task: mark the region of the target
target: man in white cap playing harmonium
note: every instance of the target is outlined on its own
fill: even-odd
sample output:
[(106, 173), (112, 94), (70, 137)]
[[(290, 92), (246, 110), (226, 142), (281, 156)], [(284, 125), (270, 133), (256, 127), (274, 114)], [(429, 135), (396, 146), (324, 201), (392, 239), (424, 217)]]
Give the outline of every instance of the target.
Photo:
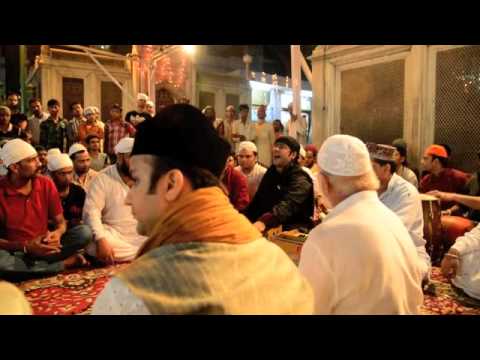
[(333, 207), (322, 223), (311, 231), (302, 249), (299, 268), (313, 286), (315, 297), (315, 314), (417, 314), (423, 302), (423, 295), (421, 287), (421, 272), (415, 247), (407, 230), (399, 218), (380, 201), (377, 194), (379, 183), (373, 170), (367, 146), (360, 139), (347, 135), (334, 135), (325, 141), (318, 154), (319, 178), (322, 191)]
[[(32, 277), (58, 273), (67, 268), (85, 265), (85, 259), (77, 252), (87, 246), (87, 239), (68, 232), (59, 195), (53, 181), (45, 176), (36, 176), (37, 170), (40, 165), (37, 153), (31, 145), (19, 139), (14, 139), (5, 144), (1, 151), (1, 158), (9, 173), (0, 182), (0, 277), (16, 281)], [(53, 226), (49, 228), (49, 221)]]
[(133, 183), (130, 173), (130, 155), (134, 142), (134, 138), (123, 138), (116, 146), (117, 163), (102, 170), (91, 182), (88, 189), (83, 214), (84, 222), (92, 228), (94, 235), (94, 242), (87, 249), (87, 253), (104, 263), (110, 264), (116, 262), (129, 261), (134, 259), (140, 246), (147, 239), (137, 233), (137, 222), (133, 216), (131, 208), (125, 204), (125, 199), (128, 192)]

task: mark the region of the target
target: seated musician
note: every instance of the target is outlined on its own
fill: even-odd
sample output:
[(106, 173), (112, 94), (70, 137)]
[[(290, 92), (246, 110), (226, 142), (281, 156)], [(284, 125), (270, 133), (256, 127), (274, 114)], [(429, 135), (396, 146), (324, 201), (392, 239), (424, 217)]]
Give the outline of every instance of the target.
[(418, 314), (423, 301), (421, 285), (420, 263), (416, 251), (406, 227), (395, 214), (380, 202), (377, 192), (379, 182), (374, 173), (367, 148), (361, 140), (347, 135), (334, 135), (324, 142), (318, 154), (319, 180), (323, 192), (333, 207), (323, 222), (311, 231), (301, 251), (299, 268), (313, 286), (315, 295), (315, 314), (361, 314), (365, 315), (382, 314)]
[[(455, 242), (444, 257), (442, 261), (442, 271), (444, 275), (451, 279), (453, 284), (464, 291), (468, 295), (480, 300), (480, 225), (477, 225), (474, 229), (457, 238)], [(472, 209), (480, 210), (480, 197), (434, 191), (431, 194), (444, 201), (453, 201), (467, 206)]]
[(396, 163), (396, 174), (411, 183), (418, 189), (418, 180), (416, 175), (413, 170), (408, 167), (407, 156), (407, 145), (404, 139), (397, 139), (392, 142), (392, 145), (396, 150), (394, 155)]
[(378, 191), (380, 201), (397, 215), (401, 219), (408, 231), (413, 242), (416, 247), (420, 262), (422, 274), (422, 279), (428, 279), (428, 275), (431, 267), (431, 261), (425, 247), (426, 243), (423, 232), (424, 223), (422, 206), (420, 196), (415, 186), (401, 177), (396, 173), (395, 148), (387, 145), (369, 143), (367, 146), (372, 161), (372, 165), (380, 184)]
[[(480, 196), (480, 152), (478, 152), (477, 155), (478, 159), (477, 160), (477, 171), (473, 173), (473, 174), (468, 183), (467, 184), (468, 191), (470, 196)], [(480, 210), (470, 208), (468, 212), (467, 217), (471, 220), (475, 222), (480, 222)]]
[[(448, 192), (460, 194), (468, 194), (468, 190), (467, 186), (468, 176), (463, 172), (449, 167), (449, 155), (447, 150), (444, 146), (436, 145), (432, 145), (426, 149), (422, 161), (422, 165), (424, 169), (430, 172), (421, 179), (419, 190), (422, 193), (427, 193), (435, 190), (443, 192)], [(441, 220), (443, 232), (443, 241), (446, 248), (452, 245), (457, 237), (462, 235), (473, 228), (473, 223), (464, 217), (465, 208), (453, 201), (441, 201), (442, 216)]]
[(283, 136), (275, 141), (273, 149), (273, 164), (266, 172), (259, 186), (258, 191), (245, 212), (249, 219), (259, 231), (263, 232), (268, 229), (282, 225), (285, 230), (293, 228), (301, 228), (307, 230), (311, 228), (314, 205), (314, 192), (312, 179), (301, 167), (298, 163), (298, 158), (300, 150), (300, 144), (293, 137)]
[[(466, 184), (468, 179), (465, 173), (455, 169), (448, 167), (448, 154), (445, 148), (439, 145), (431, 145), (426, 149), (421, 162), (424, 170), (431, 172), (422, 178), (420, 182), (419, 189), (420, 193), (427, 193), (434, 190), (464, 194), (468, 193), (467, 192)], [(461, 212), (461, 208), (454, 202), (448, 202), (446, 201), (441, 203), (442, 215), (457, 215)]]
[[(311, 314), (313, 310), (313, 292), (307, 281), (282, 250), (265, 239), (246, 218), (235, 211), (220, 187), (219, 177), (224, 168), (228, 153), (229, 143), (219, 136), (202, 113), (192, 105), (176, 104), (165, 108), (157, 114), (156, 121), (139, 124), (130, 161), (134, 184), (126, 199), (138, 221), (138, 231), (148, 237), (134, 262), (116, 274), (97, 299), (92, 314)], [(184, 143), (190, 146), (178, 146)]]

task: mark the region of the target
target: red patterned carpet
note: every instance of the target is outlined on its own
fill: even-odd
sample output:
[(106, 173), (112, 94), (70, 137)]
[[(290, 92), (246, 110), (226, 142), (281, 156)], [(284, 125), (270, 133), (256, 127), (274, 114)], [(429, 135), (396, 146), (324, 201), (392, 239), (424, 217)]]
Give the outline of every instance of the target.
[[(66, 315), (89, 314), (93, 303), (109, 279), (114, 273), (129, 264), (123, 264), (104, 268), (89, 269), (66, 273), (48, 278), (23, 282), (18, 285), (25, 293), (32, 306), (35, 315)], [(480, 301), (470, 298), (460, 291), (453, 288), (441, 274), (439, 268), (433, 268), (432, 280), (435, 290), (435, 295), (425, 295), (425, 301), (421, 313), (425, 315), (480, 315)]]
[(91, 307), (99, 293), (103, 290), (104, 286), (113, 274), (120, 269), (129, 264), (121, 264), (103, 268), (87, 269), (68, 272), (48, 278), (26, 281), (18, 284), (31, 304), (33, 311), (35, 315), (68, 315), (87, 314), (91, 311)]

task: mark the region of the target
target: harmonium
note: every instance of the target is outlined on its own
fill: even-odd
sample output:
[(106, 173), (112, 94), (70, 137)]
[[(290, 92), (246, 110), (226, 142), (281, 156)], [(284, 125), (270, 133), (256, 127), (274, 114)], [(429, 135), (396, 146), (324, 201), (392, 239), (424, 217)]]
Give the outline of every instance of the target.
[(272, 230), (268, 232), (268, 239), (277, 245), (284, 250), (286, 254), (290, 257), (293, 262), (297, 265), (299, 264), (301, 250), (305, 241), (307, 238), (308, 234), (303, 233), (296, 229), (288, 231), (282, 231), (281, 228), (272, 229)]

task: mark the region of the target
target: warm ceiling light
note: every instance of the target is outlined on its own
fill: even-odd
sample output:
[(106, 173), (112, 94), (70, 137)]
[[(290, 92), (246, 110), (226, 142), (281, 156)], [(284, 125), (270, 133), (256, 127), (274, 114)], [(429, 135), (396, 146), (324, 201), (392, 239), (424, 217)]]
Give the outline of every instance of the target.
[(190, 54), (188, 55), (193, 55), (195, 53), (196, 49), (195, 45), (183, 45), (183, 47), (186, 53)]

